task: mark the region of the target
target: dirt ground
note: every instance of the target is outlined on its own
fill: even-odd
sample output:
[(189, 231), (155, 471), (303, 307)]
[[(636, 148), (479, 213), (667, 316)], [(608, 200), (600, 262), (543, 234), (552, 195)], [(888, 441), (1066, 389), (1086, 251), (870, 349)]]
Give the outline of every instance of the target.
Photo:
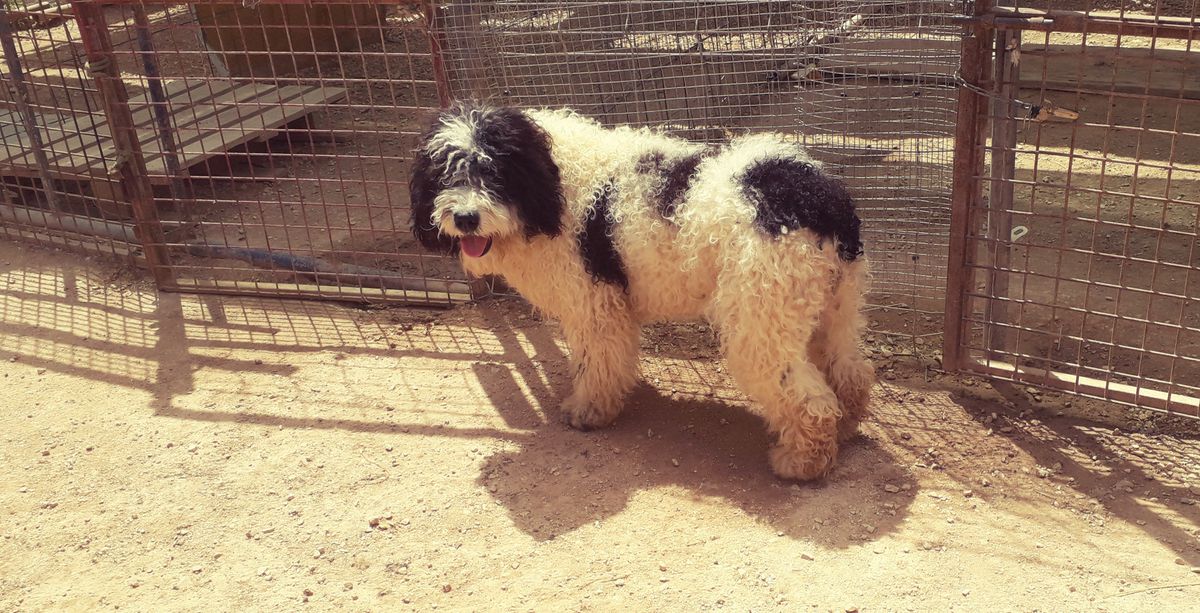
[(556, 400), (568, 384), (563, 346), (555, 330), (517, 301), (494, 301), (450, 311), (355, 309), (324, 303), (159, 295), (125, 268), (2, 242), (0, 259), (0, 610), (799, 610), (844, 611), (952, 610), (1065, 611), (1187, 610), (1200, 596), (1200, 431), (1195, 424), (940, 374), (870, 338), (882, 375), (872, 418), (826, 481), (791, 484), (770, 476), (766, 461), (767, 433), (721, 370), (709, 333), (692, 325), (657, 327), (644, 334), (643, 384), (614, 428), (584, 434), (560, 425)]

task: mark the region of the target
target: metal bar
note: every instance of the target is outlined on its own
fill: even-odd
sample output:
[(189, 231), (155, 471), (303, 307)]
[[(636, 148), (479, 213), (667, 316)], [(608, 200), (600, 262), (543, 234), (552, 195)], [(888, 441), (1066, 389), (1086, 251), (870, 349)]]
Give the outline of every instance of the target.
[(110, 174), (120, 184), (133, 212), (138, 236), (142, 244), (147, 263), (159, 288), (172, 287), (174, 277), (160, 224), (158, 220), (151, 186), (128, 102), (128, 96), (118, 68), (101, 2), (74, 0), (72, 4), (91, 75), (95, 79), (115, 149)]
[(1200, 39), (1200, 20), (1188, 17), (1144, 16), (1116, 13), (1051, 10), (1044, 11), (1026, 8), (996, 7), (985, 13), (953, 19), (959, 23), (991, 29), (1030, 30), (1049, 32), (1086, 33), (1111, 34), (1157, 38)]
[(473, 300), (473, 295), (449, 292), (429, 291), (394, 290), (293, 283), (282, 283), (258, 281), (237, 281), (185, 278), (180, 278), (176, 287), (167, 288), (168, 291), (182, 291), (190, 293), (236, 296), (256, 296), (270, 298), (290, 297), (319, 299), (359, 303), (377, 303), (386, 302), (422, 306), (447, 307)]
[(28, 89), (20, 56), (15, 45), (8, 12), (4, 3), (0, 3), (0, 40), (14, 93), (13, 97), (31, 148), (46, 199), (54, 211), (64, 210), (58, 195), (56, 184), (51, 174), (37, 119), (31, 108)]
[[(982, 161), (980, 116), (986, 108), (983, 98), (970, 88), (959, 87), (958, 94), (948, 255), (943, 347), (943, 367), (948, 370), (958, 370), (962, 365), (961, 351), (964, 341), (966, 291), (970, 282), (967, 254), (972, 204), (976, 198), (980, 188), (976, 180), (977, 169)], [(970, 83), (978, 83), (982, 78), (987, 49), (984, 43), (987, 32), (981, 23), (974, 23), (966, 34), (961, 44), (960, 69), (963, 79)], [(974, 5), (978, 14), (989, 9), (991, 0), (981, 0)]]
[(1060, 390), (1100, 399), (1166, 411), (1200, 418), (1200, 398), (1177, 393), (1150, 389), (1139, 385), (1126, 384), (1045, 369), (1014, 365), (1010, 363), (988, 360), (975, 360), (970, 365), (971, 370), (1000, 378), (1037, 386)]
[(173, 128), (171, 124), (170, 109), (158, 67), (157, 54), (153, 44), (149, 20), (143, 4), (136, 4), (132, 8), (135, 23), (137, 48), (147, 80), (153, 114), (161, 145), (166, 169), (170, 178), (169, 186), (173, 200), (177, 202), (183, 200), (192, 201), (190, 183), (184, 181), (179, 162), (178, 147), (172, 135)]
[(445, 41), (441, 26), (440, 8), (434, 0), (423, 0), (421, 6), (426, 19), (432, 65), (439, 102), (443, 108), (448, 107), (453, 101), (452, 89), (445, 63), (444, 56)]
[(61, 213), (48, 215), (43, 210), (0, 204), (0, 219), (26, 225), (37, 226), (118, 240), (136, 245), (138, 240), (133, 227), (122, 223), (102, 220), (90, 217)]
[[(996, 31), (994, 38), (993, 67), (994, 97), (991, 101), (991, 158), (989, 199), (987, 205), (987, 233), (991, 238), (992, 260), (988, 278), (988, 297), (1008, 297), (1011, 247), (1013, 187), (1015, 172), (1017, 135), (1015, 76), (1019, 71), (1019, 37), (1008, 31)], [(1001, 324), (1008, 322), (1007, 302), (988, 298), (985, 304), (985, 319), (988, 323), (984, 344), (988, 351), (1005, 351), (1007, 328)]]

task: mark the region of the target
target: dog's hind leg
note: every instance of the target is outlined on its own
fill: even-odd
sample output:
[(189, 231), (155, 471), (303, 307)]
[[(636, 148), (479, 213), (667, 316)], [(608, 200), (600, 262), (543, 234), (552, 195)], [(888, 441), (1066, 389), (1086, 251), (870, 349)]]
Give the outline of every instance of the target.
[(821, 318), (821, 361), (828, 381), (837, 396), (842, 413), (838, 428), (840, 441), (845, 441), (855, 436), (859, 424), (868, 414), (870, 392), (875, 382), (874, 366), (863, 356), (860, 347), (861, 337), (866, 325), (862, 310), (866, 293), (867, 262), (861, 259), (845, 266), (832, 299), (823, 312)]
[(738, 259), (744, 265), (734, 265), (721, 273), (711, 315), (720, 332), (723, 348), (730, 372), (744, 392), (761, 405), (769, 430), (779, 438), (769, 455), (772, 470), (781, 477), (804, 480), (820, 478), (831, 468), (838, 451), (837, 426), (841, 413), (836, 395), (823, 374), (809, 356), (809, 346), (828, 298), (833, 268), (813, 264), (811, 255), (772, 248), (762, 250), (753, 257)]
[(639, 327), (632, 320), (624, 307), (597, 306), (582, 307), (562, 319), (563, 329), (568, 343), (573, 374), (573, 391), (562, 403), (563, 420), (576, 429), (587, 430), (608, 425), (617, 417), (623, 408), (628, 394), (635, 384), (637, 377)]

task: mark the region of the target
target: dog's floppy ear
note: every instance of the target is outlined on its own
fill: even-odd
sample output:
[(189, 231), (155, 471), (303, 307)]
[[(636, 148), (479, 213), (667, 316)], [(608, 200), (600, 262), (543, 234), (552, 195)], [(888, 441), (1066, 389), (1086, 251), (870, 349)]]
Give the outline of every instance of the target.
[(552, 141), (549, 135), (527, 115), (519, 109), (504, 106), (484, 115), (477, 130), (478, 143), (492, 159), (497, 181), (497, 196), (514, 207), (528, 237), (539, 235), (558, 236), (562, 231), (562, 215), (565, 208), (559, 170), (552, 153)]
[(434, 199), (442, 187), (440, 169), (436, 168), (426, 148), (426, 139), (422, 139), (415, 152), (415, 157), (411, 171), (409, 186), (411, 210), (411, 222), (414, 235), (423, 247), (436, 253), (451, 254), (457, 252), (457, 239), (442, 234), (438, 226), (431, 217), (434, 211)]

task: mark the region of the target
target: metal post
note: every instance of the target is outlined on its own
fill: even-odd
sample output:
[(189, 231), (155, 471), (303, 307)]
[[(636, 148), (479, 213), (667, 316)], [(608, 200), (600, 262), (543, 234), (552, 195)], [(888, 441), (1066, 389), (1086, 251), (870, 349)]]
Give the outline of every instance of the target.
[(422, 0), (422, 8), (425, 16), (430, 45), (431, 61), (440, 105), (444, 108), (449, 106), (453, 100), (451, 85), (445, 64), (443, 50), (445, 46), (443, 33), (441, 27), (441, 11), (435, 0)]
[(148, 89), (166, 167), (170, 177), (170, 187), (172, 198), (177, 202), (183, 200), (192, 201), (192, 195), (189, 182), (184, 181), (179, 162), (178, 148), (173, 137), (173, 127), (171, 123), (169, 104), (159, 71), (157, 57), (153, 44), (148, 16), (143, 5), (137, 3), (131, 7), (134, 17), (137, 34), (136, 39), (139, 53), (148, 82)]
[(14, 93), (13, 97), (25, 131), (30, 143), (31, 153), (37, 166), (38, 173), (47, 202), (54, 211), (64, 210), (59, 199), (55, 182), (50, 172), (49, 165), (36, 116), (31, 109), (29, 94), (20, 57), (15, 45), (8, 13), (4, 3), (0, 3), (0, 40)]
[(109, 174), (113, 180), (120, 183), (133, 212), (137, 234), (142, 244), (147, 263), (158, 287), (164, 289), (174, 287), (174, 277), (164, 239), (161, 225), (158, 220), (152, 190), (129, 105), (126, 89), (121, 79), (104, 15), (104, 7), (99, 1), (73, 0), (72, 4), (91, 75), (95, 79), (114, 146)]
[[(982, 160), (982, 132), (986, 120), (984, 99), (969, 88), (959, 87), (958, 94), (949, 244), (947, 266), (947, 283), (944, 319), (943, 365), (948, 371), (961, 369), (963, 358), (961, 351), (964, 340), (967, 290), (971, 279), (967, 265), (968, 254), (967, 249), (973, 206), (978, 199), (979, 187), (976, 179)], [(985, 43), (987, 30), (981, 22), (976, 21), (971, 23), (961, 45), (960, 64), (961, 78), (970, 84), (978, 84), (982, 79), (987, 49)], [(992, 0), (980, 0), (975, 3), (975, 16), (981, 15), (989, 10)]]
[(1016, 63), (1019, 59), (1019, 32), (996, 31), (994, 36), (993, 85), (994, 98), (991, 102), (991, 154), (989, 199), (987, 205), (988, 244), (991, 252), (985, 305), (986, 337), (984, 343), (990, 359), (1000, 359), (1006, 348), (1008, 315), (1008, 299), (1012, 228), (1013, 180), (1015, 175), (1016, 147), (1018, 134), (1016, 115), (1018, 107), (1015, 101), (1019, 69)]

